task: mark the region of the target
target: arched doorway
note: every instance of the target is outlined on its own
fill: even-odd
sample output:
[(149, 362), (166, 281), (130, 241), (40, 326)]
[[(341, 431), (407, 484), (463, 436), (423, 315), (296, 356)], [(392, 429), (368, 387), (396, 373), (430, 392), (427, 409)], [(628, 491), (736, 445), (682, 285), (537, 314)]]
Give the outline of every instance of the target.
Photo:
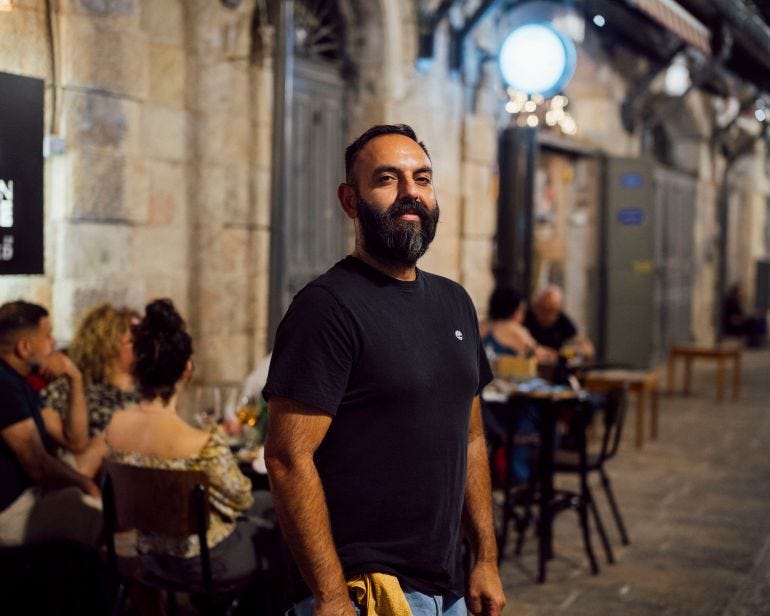
[(345, 254), (345, 222), (336, 200), (336, 187), (344, 177), (345, 93), (345, 30), (343, 18), (335, 0), (281, 0), (276, 18), (274, 118), (271, 224), (269, 331), (268, 345), (271, 346), (277, 325), (295, 294), (309, 281), (326, 270)]

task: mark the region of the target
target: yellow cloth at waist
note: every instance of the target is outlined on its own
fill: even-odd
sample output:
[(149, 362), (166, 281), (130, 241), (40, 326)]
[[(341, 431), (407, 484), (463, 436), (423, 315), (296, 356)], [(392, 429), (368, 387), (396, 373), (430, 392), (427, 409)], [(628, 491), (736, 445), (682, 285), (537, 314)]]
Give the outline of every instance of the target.
[(362, 608), (361, 612), (362, 616), (412, 616), (411, 610), (398, 580), (395, 576), (383, 573), (366, 573), (354, 577), (347, 581), (349, 589), (355, 593), (356, 602)]

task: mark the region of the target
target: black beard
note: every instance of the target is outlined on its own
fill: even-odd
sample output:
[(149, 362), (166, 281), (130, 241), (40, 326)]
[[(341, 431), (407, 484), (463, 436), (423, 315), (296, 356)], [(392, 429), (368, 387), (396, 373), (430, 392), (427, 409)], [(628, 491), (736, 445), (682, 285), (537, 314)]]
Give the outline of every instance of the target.
[[(438, 202), (431, 211), (422, 203), (413, 199), (397, 201), (383, 212), (357, 195), (357, 204), (358, 218), (363, 237), (364, 249), (372, 256), (392, 262), (410, 266), (414, 265), (425, 252), (435, 236), (439, 215)], [(401, 220), (399, 217), (405, 214), (415, 214), (419, 216), (420, 222)]]

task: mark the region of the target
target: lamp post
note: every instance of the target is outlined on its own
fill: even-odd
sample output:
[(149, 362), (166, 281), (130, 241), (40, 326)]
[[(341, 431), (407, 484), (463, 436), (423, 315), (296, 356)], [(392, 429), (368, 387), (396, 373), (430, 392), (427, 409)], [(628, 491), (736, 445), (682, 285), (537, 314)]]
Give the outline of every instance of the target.
[[(575, 69), (576, 53), (573, 41), (548, 22), (519, 24), (504, 40), (499, 53), (499, 64), (502, 76), (509, 87), (510, 100), (505, 109), (511, 114), (512, 123), (501, 133), (498, 152), (500, 187), (498, 202), (497, 255), (494, 273), (497, 284), (516, 287), (526, 293), (531, 292), (535, 173), (537, 166), (538, 144), (538, 127), (541, 121), (537, 111), (547, 100), (560, 92), (572, 78)], [(574, 132), (574, 120), (562, 110), (567, 99), (560, 97), (545, 115), (549, 125), (559, 125), (568, 135)]]

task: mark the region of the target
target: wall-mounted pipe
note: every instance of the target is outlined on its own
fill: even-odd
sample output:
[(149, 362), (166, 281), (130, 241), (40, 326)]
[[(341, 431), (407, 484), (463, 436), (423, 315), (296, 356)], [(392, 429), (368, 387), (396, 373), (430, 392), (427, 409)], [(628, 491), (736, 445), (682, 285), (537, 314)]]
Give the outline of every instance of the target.
[(749, 42), (758, 48), (759, 53), (754, 54), (755, 58), (770, 68), (770, 27), (742, 0), (711, 0), (711, 2), (727, 20), (736, 32), (741, 33), (743, 40)]
[(439, 6), (430, 14), (421, 14), (419, 20), (418, 47), (418, 59), (424, 60), (433, 58), (434, 53), (434, 42), (436, 29), (440, 23), (448, 14), (454, 4), (454, 0), (442, 0)]
[(502, 0), (483, 0), (479, 5), (474, 12), (465, 22), (461, 28), (452, 30), (450, 41), (450, 47), (449, 62), (450, 70), (461, 70), (463, 62), (463, 46), (466, 39), (473, 31), (484, 17), (492, 10), (501, 4)]

